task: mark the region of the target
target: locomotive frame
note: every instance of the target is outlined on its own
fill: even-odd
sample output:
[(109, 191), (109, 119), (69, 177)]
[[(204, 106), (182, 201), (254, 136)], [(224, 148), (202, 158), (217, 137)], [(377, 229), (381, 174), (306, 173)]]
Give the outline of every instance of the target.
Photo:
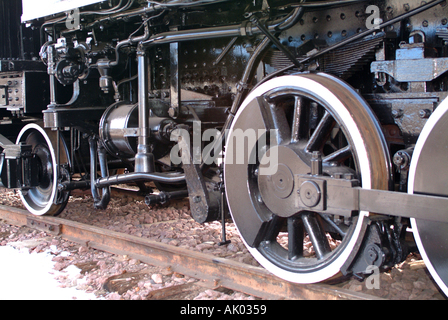
[[(34, 215), (57, 215), (64, 209), (72, 190), (90, 188), (96, 209), (105, 209), (110, 201), (112, 184), (136, 183), (149, 205), (189, 196), (192, 217), (200, 223), (232, 217), (249, 251), (265, 268), (288, 281), (306, 283), (322, 281), (340, 272), (362, 278), (371, 273), (373, 268), (387, 269), (402, 261), (414, 247), (405, 241), (406, 229), (412, 228), (418, 248), (437, 284), (448, 295), (448, 227), (446, 174), (442, 164), (447, 157), (446, 138), (448, 75), (448, 14), (445, 1), (437, 0), (421, 3), (415, 0), (358, 1), (220, 0), (116, 0), (54, 1), (36, 9), (35, 2), (0, 0), (0, 146), (1, 179), (4, 187), (18, 189), (25, 207)], [(314, 254), (308, 257), (302, 250), (305, 238), (312, 242)], [(289, 238), (285, 247), (276, 240), (281, 233)], [(338, 247), (330, 247), (327, 236), (339, 241)], [(145, 182), (154, 182), (161, 193), (156, 193)]]

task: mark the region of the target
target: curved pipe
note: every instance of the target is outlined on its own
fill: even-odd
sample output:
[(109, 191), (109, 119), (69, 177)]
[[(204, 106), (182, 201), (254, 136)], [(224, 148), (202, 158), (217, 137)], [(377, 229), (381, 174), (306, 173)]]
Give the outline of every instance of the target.
[(101, 172), (102, 177), (108, 177), (107, 158), (106, 150), (102, 146), (98, 151), (98, 143), (96, 138), (89, 138), (90, 152), (90, 157), (91, 161), (90, 166), (90, 177), (91, 181), (90, 183), (91, 191), (94, 201), (94, 207), (97, 209), (106, 209), (111, 197), (111, 192), (110, 187), (106, 186), (102, 187), (102, 196), (99, 195), (97, 187), (95, 186), (95, 182), (97, 171), (97, 150), (100, 162), (100, 166)]
[[(106, 66), (102, 67), (113, 67), (118, 65), (119, 61), (119, 51), (122, 47), (138, 43), (144, 48), (154, 45), (195, 40), (228, 37), (234, 37), (259, 34), (263, 32), (256, 26), (255, 26), (250, 22), (243, 22), (242, 24), (226, 26), (215, 27), (178, 31), (172, 31), (158, 34), (151, 37), (148, 24), (147, 19), (144, 24), (144, 35), (137, 37), (127, 39), (119, 42), (115, 48), (116, 56), (116, 61), (108, 61)], [(267, 28), (271, 32), (275, 32), (282, 31), (291, 27), (297, 23), (302, 16), (304, 11), (303, 7), (296, 7), (287, 17), (276, 20), (269, 24)], [(146, 12), (149, 8), (143, 8), (136, 12)], [(98, 67), (98, 64), (94, 64), (89, 67)]]
[[(100, 209), (106, 209), (109, 202), (110, 202), (111, 196), (111, 191), (110, 186), (107, 186), (102, 188), (102, 195), (100, 200), (94, 202), (94, 204), (95, 208)], [(101, 176), (106, 178), (109, 174), (109, 173), (107, 165), (107, 153), (104, 147), (100, 145), (98, 152), (99, 161), (100, 165)]]
[(119, 51), (122, 47), (127, 46), (144, 41), (148, 40), (150, 36), (150, 34), (149, 27), (147, 22), (144, 22), (144, 34), (141, 36), (136, 37), (127, 39), (119, 42), (116, 46), (115, 49), (116, 60), (114, 61), (108, 61), (100, 65), (98, 63), (90, 65), (90, 67), (97, 68), (99, 67), (108, 68), (116, 66), (119, 64)]
[[(173, 31), (158, 34), (141, 43), (141, 46), (145, 48), (154, 45), (176, 42), (226, 37), (234, 37), (250, 35), (261, 34), (262, 32), (259, 28), (255, 26), (250, 22), (243, 22), (243, 24), (216, 27), (204, 28), (191, 30)], [(301, 6), (293, 10), (286, 18), (282, 18), (272, 22), (268, 26), (268, 30), (271, 32), (275, 32), (282, 31), (291, 27), (298, 22), (298, 20), (302, 17), (304, 10)]]
[(123, 184), (140, 181), (153, 181), (165, 183), (170, 183), (185, 182), (185, 174), (175, 174), (153, 173), (138, 173), (134, 173), (122, 174), (108, 177), (104, 177), (96, 180), (94, 184), (95, 188), (102, 188), (113, 185)]
[(185, 198), (189, 196), (188, 190), (178, 190), (180, 191), (167, 192), (163, 192), (163, 191), (158, 194), (154, 194), (148, 195), (145, 198), (145, 203), (149, 206), (151, 206), (157, 204), (163, 204), (171, 200), (180, 199)]
[(95, 202), (96, 201), (101, 198), (100, 197), (98, 191), (95, 186), (94, 182), (96, 178), (97, 160), (96, 156), (97, 150), (97, 140), (94, 138), (89, 138), (90, 156), (90, 173), (91, 185), (90, 183), (91, 188), (91, 192)]

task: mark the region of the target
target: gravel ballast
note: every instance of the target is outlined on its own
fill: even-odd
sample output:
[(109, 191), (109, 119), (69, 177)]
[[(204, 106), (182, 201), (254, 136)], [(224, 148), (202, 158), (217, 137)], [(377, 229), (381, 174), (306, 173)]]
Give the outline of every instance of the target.
[[(197, 286), (201, 279), (194, 279), (174, 272), (170, 269), (151, 266), (126, 256), (118, 256), (88, 248), (26, 227), (15, 227), (0, 221), (0, 246), (6, 246), (12, 243), (34, 240), (38, 243), (29, 247), (29, 252), (53, 252), (54, 270), (63, 271), (73, 266), (81, 270), (75, 280), (71, 276), (58, 275), (61, 286), (72, 287), (112, 300), (133, 300), (165, 298), (168, 291), (162, 289), (177, 286), (181, 289), (173, 299), (208, 299), (212, 300), (223, 299), (257, 299), (254, 297), (227, 290), (212, 290)], [(229, 245), (221, 246), (221, 222), (198, 224), (190, 216), (188, 201), (179, 201), (170, 205), (148, 207), (143, 201), (127, 195), (113, 198), (107, 210), (94, 210), (92, 198), (88, 194), (76, 191), (70, 199), (66, 208), (59, 217), (102, 228), (128, 234), (179, 247), (237, 261), (259, 267), (258, 262), (252, 257), (242, 242), (234, 224), (230, 222), (226, 223), (227, 239), (232, 241)], [(381, 298), (402, 300), (413, 299), (430, 300), (446, 299), (438, 290), (418, 254), (410, 254), (406, 261), (389, 271), (363, 282), (351, 280), (337, 285), (353, 291), (370, 294)], [(23, 208), (18, 195), (13, 191), (0, 188), (0, 204)], [(312, 255), (310, 244), (305, 243), (306, 250)]]

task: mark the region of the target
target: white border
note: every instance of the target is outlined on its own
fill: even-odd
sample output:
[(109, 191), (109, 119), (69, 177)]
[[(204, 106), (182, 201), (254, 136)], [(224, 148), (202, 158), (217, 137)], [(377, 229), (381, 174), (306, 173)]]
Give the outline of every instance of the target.
[[(424, 146), (432, 130), (440, 119), (448, 110), (448, 99), (445, 99), (436, 109), (425, 125), (418, 139), (414, 150), (409, 172), (408, 189), (408, 194), (413, 194), (414, 192), (415, 174), (418, 162)], [(434, 280), (447, 297), (448, 295), (448, 288), (436, 271), (425, 251), (417, 226), (415, 218), (411, 218), (411, 224), (414, 235), (419, 251), (422, 256), (427, 267)]]
[[(346, 127), (351, 129), (349, 129), (356, 151), (359, 157), (360, 172), (370, 172), (370, 167), (368, 159), (368, 152), (364, 144), (364, 140), (361, 135), (356, 124), (351, 115), (338, 98), (326, 87), (311, 79), (294, 75), (296, 76), (284, 76), (273, 79), (261, 85), (248, 95), (234, 118), (237, 119), (250, 102), (274, 88), (287, 86), (307, 90), (311, 92), (319, 92), (320, 95), (328, 104), (333, 106)], [(327, 267), (311, 273), (295, 273), (284, 270), (275, 265), (267, 259), (255, 248), (251, 247), (242, 239), (248, 250), (262, 266), (275, 275), (285, 280), (296, 283), (316, 283), (327, 279), (337, 274), (350, 255), (357, 242), (364, 219), (370, 213), (361, 211), (352, 237), (344, 250), (336, 260)], [(371, 178), (368, 173), (367, 175), (362, 175), (362, 180), (363, 188), (367, 189), (371, 189)], [(235, 120), (230, 128), (230, 133), (234, 130)], [(224, 173), (224, 181), (226, 176)], [(228, 197), (227, 202), (230, 203)]]
[[(53, 187), (50, 199), (51, 199), (46, 206), (42, 209), (37, 211), (28, 204), (21, 191), (19, 193), (21, 200), (24, 205), (33, 215), (40, 216), (45, 215), (50, 209), (56, 196), (57, 188), (58, 184), (57, 183), (57, 169), (53, 167)], [(45, 139), (50, 151), (53, 164), (57, 164), (56, 159), (55, 152), (52, 146), (52, 143), (49, 138), (47, 134), (43, 128), (36, 124), (28, 124), (21, 130), (19, 134), (17, 139), (16, 144), (19, 144), (23, 134), (30, 129), (34, 129), (41, 133)]]

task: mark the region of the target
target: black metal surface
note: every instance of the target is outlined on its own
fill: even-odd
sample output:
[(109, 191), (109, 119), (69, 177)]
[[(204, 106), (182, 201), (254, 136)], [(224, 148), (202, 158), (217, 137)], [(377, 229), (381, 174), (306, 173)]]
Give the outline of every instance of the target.
[(151, 194), (146, 196), (145, 199), (145, 203), (149, 206), (155, 205), (158, 204), (164, 204), (169, 201), (171, 200), (180, 199), (188, 197), (188, 191), (186, 190), (182, 190), (178, 191), (166, 192), (162, 191), (158, 194)]
[(7, 58), (11, 59), (22, 58), (21, 24), (20, 18), (22, 13), (22, 9), (21, 0), (2, 0), (0, 3), (0, 58)]
[(33, 155), (32, 145), (4, 145), (4, 161), (2, 165), (1, 178), (3, 185), (7, 188), (20, 189), (25, 191), (30, 189), (39, 185), (39, 173), (43, 170), (39, 168), (40, 164), (36, 156)]
[(46, 71), (46, 67), (45, 66), (41, 61), (37, 60), (10, 60), (12, 59), (4, 60), (0, 59), (0, 72), (5, 72), (20, 71), (25, 70), (42, 71)]
[[(49, 100), (48, 76), (45, 72), (39, 71), (20, 71), (18, 72), (4, 72), (0, 78), (0, 108), (4, 108), (21, 118), (23, 115), (30, 116), (41, 116), (41, 112), (47, 107)], [(18, 61), (12, 61), (14, 65)], [(34, 97), (41, 97), (37, 99)]]
[(347, 264), (341, 269), (344, 274), (352, 273), (361, 279), (366, 276), (373, 273), (375, 269), (383, 271), (391, 268), (396, 264), (405, 260), (409, 252), (407, 244), (404, 239), (406, 227), (403, 228), (393, 224), (390, 220), (386, 219), (381, 220), (372, 218), (366, 226), (366, 235), (354, 260)]
[(185, 137), (179, 135), (177, 138), (182, 160), (190, 201), (190, 208), (192, 216), (197, 222), (201, 223), (214, 221), (219, 218), (221, 206), (220, 202), (221, 200), (221, 190), (210, 190), (207, 185), (200, 167), (195, 158), (193, 153), (190, 148), (189, 141), (186, 141)]
[(90, 185), (92, 194), (94, 201), (94, 205), (96, 209), (106, 209), (110, 200), (111, 194), (110, 185), (106, 185), (101, 188), (101, 194), (99, 188), (95, 184), (97, 176), (98, 162), (100, 167), (101, 177), (105, 178), (109, 176), (107, 164), (107, 154), (105, 149), (101, 144), (98, 148), (98, 142), (96, 138), (89, 138), (90, 154)]
[(43, 117), (46, 127), (52, 128), (65, 127), (72, 127), (80, 129), (82, 131), (97, 134), (98, 130), (98, 126), (97, 123), (103, 114), (106, 108), (104, 107), (76, 108), (65, 108), (61, 107), (59, 108), (47, 109), (43, 111)]
[[(30, 61), (34, 58), (38, 58), (40, 46), (39, 32), (37, 28), (26, 28), (26, 26), (21, 24), (22, 6), (22, 0), (0, 0), (0, 60), (29, 60), (29, 63), (36, 63)], [(2, 61), (1, 65), (6, 65), (6, 61)], [(33, 67), (26, 70), (36, 70)], [(0, 68), (0, 71), (4, 71), (4, 68)], [(37, 69), (37, 70), (41, 70), (41, 66)]]

